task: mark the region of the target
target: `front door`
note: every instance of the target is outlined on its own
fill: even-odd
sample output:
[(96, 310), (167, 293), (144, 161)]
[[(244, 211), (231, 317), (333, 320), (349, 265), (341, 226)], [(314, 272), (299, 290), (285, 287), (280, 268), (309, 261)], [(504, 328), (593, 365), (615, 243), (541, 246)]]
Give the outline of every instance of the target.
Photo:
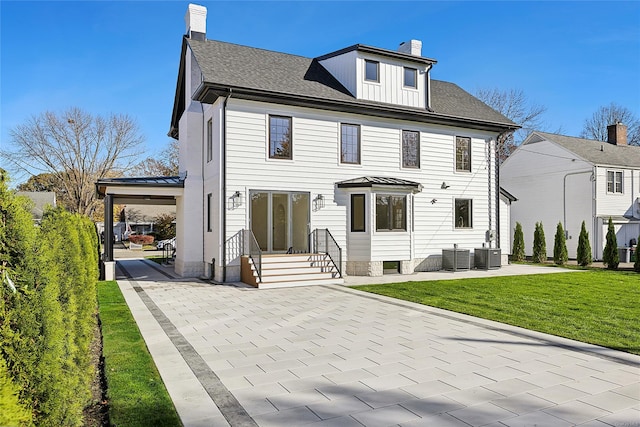
[(261, 249), (268, 253), (283, 253), (290, 250), (295, 253), (308, 251), (309, 216), (310, 210), (310, 194), (301, 192), (250, 191), (250, 223), (251, 229)]

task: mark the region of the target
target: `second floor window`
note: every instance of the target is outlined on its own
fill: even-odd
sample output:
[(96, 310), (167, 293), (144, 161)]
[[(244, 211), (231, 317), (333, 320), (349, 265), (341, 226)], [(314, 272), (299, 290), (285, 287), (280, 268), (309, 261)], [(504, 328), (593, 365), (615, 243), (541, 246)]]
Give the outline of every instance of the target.
[(379, 82), (379, 62), (375, 61), (367, 60), (365, 60), (365, 80), (370, 81)]
[(419, 159), (420, 157), (420, 149), (419, 132), (413, 131), (402, 131), (402, 166), (405, 168), (420, 168), (420, 163)]
[(413, 88), (417, 88), (417, 70), (413, 68), (404, 67), (404, 86), (407, 87)]
[(471, 171), (471, 139), (467, 137), (456, 137), (456, 171)]
[(279, 159), (292, 159), (292, 121), (291, 117), (275, 116), (269, 116), (269, 157)]
[(623, 193), (623, 175), (622, 171), (607, 171), (607, 193)]
[(360, 164), (360, 125), (342, 124), (341, 127), (341, 163)]

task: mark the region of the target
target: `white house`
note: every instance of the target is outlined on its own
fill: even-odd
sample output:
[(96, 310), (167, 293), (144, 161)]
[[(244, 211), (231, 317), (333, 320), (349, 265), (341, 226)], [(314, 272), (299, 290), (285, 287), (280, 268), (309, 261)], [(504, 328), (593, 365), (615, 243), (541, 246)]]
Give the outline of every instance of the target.
[(526, 255), (531, 255), (535, 223), (542, 221), (550, 257), (557, 223), (562, 223), (567, 235), (567, 246), (570, 258), (576, 258), (578, 238), (583, 220), (591, 239), (592, 254), (595, 260), (601, 260), (605, 244), (608, 220), (611, 216), (615, 228), (619, 247), (629, 246), (632, 239), (637, 240), (640, 230), (640, 147), (627, 145), (626, 126), (619, 124), (609, 126), (609, 142), (604, 142), (534, 131), (523, 143), (500, 167), (500, 183), (506, 190), (517, 195), (519, 201), (511, 207), (511, 240), (516, 221), (523, 225)]
[[(518, 126), (454, 84), (430, 78), (436, 61), (421, 55), (421, 41), (413, 40), (401, 44), (397, 51), (357, 44), (313, 59), (212, 40), (206, 37), (206, 8), (191, 4), (188, 8), (169, 136), (180, 140), (180, 177), (100, 180), (96, 187), (108, 204), (136, 197), (177, 204), (177, 241), (176, 272), (184, 276), (209, 276), (220, 282), (244, 280), (262, 287), (271, 281), (298, 284), (315, 275), (301, 269), (300, 261), (329, 275), (325, 283), (332, 283), (343, 275), (380, 275), (390, 270), (404, 274), (441, 268), (442, 249), (498, 248), (500, 240), (500, 190), (497, 180), (496, 140)], [(291, 269), (274, 279), (275, 264)]]

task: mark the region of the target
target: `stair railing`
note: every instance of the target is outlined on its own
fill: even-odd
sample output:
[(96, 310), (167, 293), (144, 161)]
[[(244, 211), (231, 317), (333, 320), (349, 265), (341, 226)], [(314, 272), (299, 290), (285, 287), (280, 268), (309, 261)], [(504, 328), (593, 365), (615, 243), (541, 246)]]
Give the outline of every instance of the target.
[(328, 255), (340, 277), (342, 277), (341, 267), (342, 265), (342, 250), (328, 229), (316, 229), (310, 233), (309, 238), (310, 245), (313, 253), (323, 253)]
[(262, 272), (262, 252), (255, 236), (251, 230), (244, 229), (243, 231), (245, 235), (244, 241), (246, 245), (244, 252), (252, 261), (257, 273), (259, 282), (262, 282), (261, 278)]

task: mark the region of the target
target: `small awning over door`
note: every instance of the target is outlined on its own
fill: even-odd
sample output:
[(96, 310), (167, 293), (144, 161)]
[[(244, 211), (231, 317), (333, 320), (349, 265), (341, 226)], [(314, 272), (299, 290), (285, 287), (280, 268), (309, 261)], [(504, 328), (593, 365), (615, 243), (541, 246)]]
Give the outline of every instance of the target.
[(421, 192), (422, 188), (422, 184), (412, 181), (390, 177), (384, 177), (366, 176), (338, 182), (336, 184), (338, 188), (357, 188), (388, 187), (398, 189), (402, 189), (414, 192)]

